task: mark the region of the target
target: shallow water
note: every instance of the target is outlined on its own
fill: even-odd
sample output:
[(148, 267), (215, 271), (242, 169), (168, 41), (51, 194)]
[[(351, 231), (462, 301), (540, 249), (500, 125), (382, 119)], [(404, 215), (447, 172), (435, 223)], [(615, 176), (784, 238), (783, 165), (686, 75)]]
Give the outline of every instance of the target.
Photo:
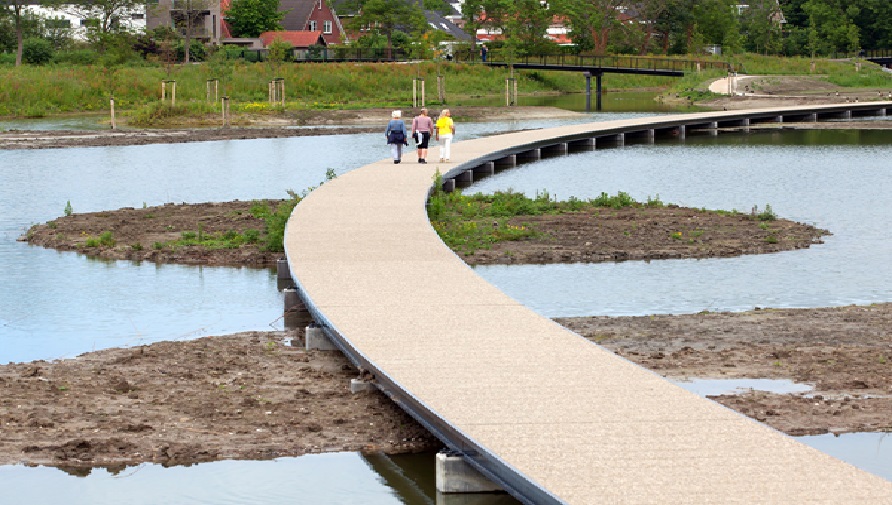
[[(286, 197), (285, 190), (318, 185), (329, 167), (341, 174), (389, 154), (378, 134), (183, 144), (31, 151), (0, 151), (0, 325), (0, 362), (69, 357), (88, 350), (243, 331), (281, 328), (282, 300), (273, 273), (267, 270), (174, 266), (89, 260), (74, 253), (59, 253), (14, 241), (32, 224), (60, 216), (68, 200), (76, 213), (167, 203)], [(889, 174), (882, 163), (889, 156), (888, 138), (837, 133), (778, 146), (769, 137), (753, 135), (742, 138), (688, 139), (687, 145), (633, 146), (549, 160), (487, 179), (478, 188), (548, 189), (564, 198), (578, 189), (596, 193), (626, 191), (641, 199), (659, 192), (664, 200), (689, 205), (744, 209), (769, 202), (782, 216), (815, 222), (834, 231), (827, 244), (805, 251), (731, 260), (673, 261), (592, 266), (559, 266), (531, 276), (538, 268), (477, 269), (500, 287), (546, 315), (691, 311), (720, 307), (785, 306), (807, 300), (816, 305), (842, 305), (852, 299), (887, 300), (889, 273), (874, 257), (888, 257), (888, 235), (878, 223), (888, 212)], [(169, 468), (148, 464), (115, 476), (98, 469), (87, 478), (73, 477), (55, 469), (0, 466), (4, 503), (225, 503), (266, 504), (286, 502), (329, 503), (432, 503), (431, 495), (408, 498), (384, 477), (385, 467), (353, 453), (261, 462), (224, 462)], [(461, 135), (474, 136), (532, 127), (522, 122), (464, 124)], [(616, 119), (633, 116), (601, 114), (585, 120)], [(567, 121), (536, 121), (535, 127), (557, 126)], [(804, 263), (806, 257), (816, 257), (824, 263)], [(530, 293), (531, 279), (542, 288)], [(775, 286), (767, 294), (756, 286)], [(409, 462), (410, 468), (433, 463)], [(711, 294), (694, 296), (699, 289)]]
[(837, 458), (888, 480), (892, 481), (892, 433), (847, 433), (838, 435), (826, 434), (813, 436), (795, 437), (799, 441)]
[[(76, 213), (171, 203), (286, 198), (288, 189), (299, 191), (322, 182), (329, 167), (340, 174), (389, 155), (382, 135), (358, 134), (177, 144), (35, 150), (0, 151), (0, 282), (5, 287), (0, 293), (0, 363), (71, 357), (89, 350), (251, 330), (282, 329), (282, 301), (270, 271), (242, 268), (193, 267), (90, 260), (73, 253), (60, 253), (15, 241), (33, 224), (61, 216), (68, 201)], [(464, 124), (463, 139), (527, 127), (519, 122)], [(539, 122), (537, 127), (565, 124), (566, 120)], [(579, 121), (612, 116), (594, 115)]]
[(522, 303), (549, 317), (750, 310), (756, 307), (819, 307), (892, 301), (892, 242), (886, 216), (892, 215), (892, 173), (887, 168), (892, 151), (892, 130), (861, 131), (815, 130), (693, 137), (684, 141), (601, 150), (550, 159), (501, 172), (472, 186), (468, 191), (488, 192), (511, 189), (533, 195), (545, 189), (562, 200), (572, 196), (584, 199), (625, 191), (641, 202), (652, 196), (678, 205), (749, 212), (755, 205), (764, 210), (766, 203), (780, 216), (812, 224), (831, 231), (824, 244), (797, 251), (734, 258), (588, 264), (474, 267), (478, 273)]
[(743, 394), (749, 391), (761, 391), (778, 394), (804, 393), (813, 390), (813, 385), (801, 384), (786, 379), (755, 379), (739, 378), (737, 379), (706, 379), (672, 380), (673, 383), (689, 391), (702, 396), (710, 396)]

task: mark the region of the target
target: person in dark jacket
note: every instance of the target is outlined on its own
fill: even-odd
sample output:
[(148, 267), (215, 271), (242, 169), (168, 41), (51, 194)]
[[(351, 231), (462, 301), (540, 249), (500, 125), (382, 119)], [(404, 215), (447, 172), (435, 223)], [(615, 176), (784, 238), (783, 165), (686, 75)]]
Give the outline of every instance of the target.
[(401, 111), (396, 110), (392, 112), (392, 118), (388, 123), (385, 131), (385, 135), (387, 142), (391, 147), (392, 156), (395, 164), (401, 163), (402, 146), (408, 145), (406, 127), (401, 118)]

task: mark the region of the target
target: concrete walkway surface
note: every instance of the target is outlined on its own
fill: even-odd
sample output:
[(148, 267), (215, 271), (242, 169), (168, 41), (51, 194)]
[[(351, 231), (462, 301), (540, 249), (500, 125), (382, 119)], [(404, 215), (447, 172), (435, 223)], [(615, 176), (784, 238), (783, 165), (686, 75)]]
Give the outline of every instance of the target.
[[(454, 174), (517, 150), (519, 146), (536, 146), (634, 129), (642, 130), (763, 115), (799, 114), (843, 108), (811, 107), (662, 116), (528, 131), (457, 142), (452, 147), (452, 163), (417, 164), (411, 151), (399, 165), (385, 159), (344, 174), (318, 188), (297, 206), (286, 229), (286, 252), (292, 276), (318, 322), (348, 350), (348, 356), (371, 369), (387, 392), (431, 426), (448, 426), (443, 432), (458, 439), (445, 441), (498, 480), (519, 479), (530, 486), (514, 492), (527, 503), (622, 504), (892, 504), (892, 483), (842, 462), (711, 401), (703, 399), (590, 342), (526, 308), (481, 278), (442, 243), (426, 218), (425, 201), (437, 170)], [(428, 158), (437, 159), (437, 147), (433, 145)], [(389, 152), (382, 139), (381, 154)]]

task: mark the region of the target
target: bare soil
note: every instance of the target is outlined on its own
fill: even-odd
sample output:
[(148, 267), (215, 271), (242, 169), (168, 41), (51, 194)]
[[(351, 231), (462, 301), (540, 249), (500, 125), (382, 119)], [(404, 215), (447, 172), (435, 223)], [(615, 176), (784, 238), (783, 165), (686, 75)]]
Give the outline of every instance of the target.
[(349, 393), (349, 383), (358, 373), (338, 351), (308, 351), (285, 342), (302, 341), (301, 332), (247, 333), (92, 352), (69, 360), (0, 365), (0, 464), (49, 465), (71, 467), (119, 467), (147, 461), (172, 465), (227, 459), (266, 459), (326, 451), (407, 452), (438, 448), (440, 443), (381, 393)]
[[(349, 381), (360, 374), (339, 353), (301, 350), (302, 331), (237, 334), (86, 353), (74, 359), (0, 365), (0, 464), (54, 465), (76, 472), (96, 466), (121, 467), (150, 461), (170, 465), (225, 459), (261, 459), (325, 451), (411, 452), (439, 447), (439, 443), (381, 393), (349, 393)], [(892, 303), (873, 306), (614, 318), (592, 317), (557, 320), (572, 330), (641, 365), (670, 378), (779, 378), (815, 385), (814, 396), (752, 393), (714, 398), (729, 407), (792, 435), (892, 430)], [(626, 210), (535, 219), (544, 236), (527, 243), (508, 243), (466, 258), (470, 263), (570, 262), (720, 256), (763, 253), (801, 248), (818, 243), (824, 231), (782, 220), (767, 222), (778, 243), (771, 243), (757, 222), (741, 216), (708, 217), (693, 209), (670, 208), (641, 214)], [(196, 264), (268, 266), (280, 255), (256, 250), (155, 250), (150, 244), (178, 239), (183, 231), (215, 232), (263, 228), (249, 213), (251, 202), (228, 202), (74, 214), (33, 228), (22, 240), (38, 245), (108, 258)], [(42, 132), (49, 139), (43, 147), (104, 145), (93, 139), (58, 141), (66, 136)], [(86, 248), (86, 238), (110, 230), (118, 244), (112, 247)], [(9, 141), (19, 131), (0, 134), (4, 148), (20, 148), (37, 140)], [(183, 141), (206, 140), (186, 133)], [(153, 142), (179, 141), (159, 135)], [(135, 132), (125, 143), (135, 143), (139, 132)]]
[(712, 399), (793, 436), (828, 433), (891, 431), (892, 424), (892, 303), (876, 305), (805, 309), (763, 309), (740, 313), (704, 313), (684, 315), (659, 315), (640, 317), (592, 317), (556, 319), (559, 323), (622, 356), (664, 376), (677, 379), (704, 378), (726, 379), (737, 378), (785, 379), (815, 386), (809, 394), (775, 394), (764, 392), (717, 396)]
[[(0, 131), (0, 149), (33, 149), (133, 145), (288, 137), (383, 132), (391, 113), (391, 109), (368, 109), (364, 110), (310, 110), (290, 111), (281, 116), (255, 116), (243, 118), (238, 126), (222, 128), (218, 122), (190, 120), (190, 123), (199, 123), (203, 128), (188, 128), (180, 125), (170, 129), (117, 129), (80, 131), (74, 130), (18, 130)], [(582, 114), (553, 107), (479, 107), (459, 106), (450, 108), (453, 116), (459, 121), (489, 121), (552, 119), (577, 117)], [(412, 110), (405, 110), (404, 119), (410, 122)], [(350, 125), (338, 130), (337, 125)], [(431, 108), (432, 113), (439, 112)]]
[[(741, 95), (713, 98), (696, 102), (696, 105), (717, 110), (734, 110), (789, 106), (865, 102), (883, 100), (892, 100), (890, 88), (844, 88), (811, 76), (742, 76), (738, 79), (736, 89)], [(871, 127), (882, 128), (881, 122), (871, 122)], [(804, 123), (802, 127), (810, 127), (813, 123)]]
[[(822, 243), (821, 237), (830, 233), (810, 225), (782, 219), (759, 221), (746, 214), (729, 215), (689, 208), (669, 206), (613, 209), (596, 209), (551, 216), (526, 216), (511, 219), (511, 224), (522, 225), (542, 232), (533, 239), (497, 243), (490, 249), (463, 256), (468, 264), (528, 264), (720, 257), (767, 253), (805, 248)], [(257, 244), (248, 244), (236, 249), (210, 249), (200, 246), (155, 245), (178, 241), (186, 232), (219, 235), (231, 231), (243, 234), (249, 230), (263, 230), (264, 222), (251, 214), (251, 207), (259, 203), (275, 207), (280, 202), (265, 200), (261, 202), (238, 201), (218, 203), (178, 204), (89, 213), (74, 213), (31, 228), (21, 239), (32, 244), (65, 251), (77, 251), (88, 256), (114, 260), (120, 259), (166, 263), (267, 267), (273, 266), (283, 253), (265, 251)], [(87, 246), (107, 231), (111, 233), (115, 245)]]

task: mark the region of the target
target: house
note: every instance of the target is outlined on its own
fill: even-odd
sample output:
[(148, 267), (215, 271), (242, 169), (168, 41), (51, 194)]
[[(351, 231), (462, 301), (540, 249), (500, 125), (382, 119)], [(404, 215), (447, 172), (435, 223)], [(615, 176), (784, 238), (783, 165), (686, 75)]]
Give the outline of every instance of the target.
[[(225, 13), (231, 4), (231, 0), (157, 0), (157, 4), (148, 8), (146, 18), (146, 26), (150, 30), (160, 26), (174, 27), (181, 35), (185, 35), (188, 17), (192, 19), (191, 38), (207, 43), (214, 44), (226, 44), (230, 43), (249, 46), (259, 44), (253, 39), (234, 39), (230, 29), (225, 20)], [(346, 40), (346, 34), (336, 13), (328, 0), (280, 0), (279, 10), (286, 13), (281, 23), (285, 31), (298, 31), (321, 32), (326, 44), (336, 44)]]
[[(146, 12), (146, 27), (149, 31), (159, 27), (170, 27), (182, 36), (187, 36), (187, 26), (192, 25), (188, 30), (190, 38), (204, 43), (219, 44), (223, 34), (222, 28), (223, 18), (221, 3), (216, 0), (157, 0), (156, 4), (148, 6)], [(228, 0), (226, 0), (226, 5), (228, 8)]]
[(336, 44), (348, 41), (347, 35), (332, 5), (327, 0), (280, 0), (279, 11), (288, 11), (282, 21), (283, 28), (287, 31), (306, 31), (313, 32), (320, 31), (327, 45)]
[[(44, 33), (63, 34), (77, 40), (86, 40), (89, 29), (99, 29), (104, 20), (101, 19), (102, 14), (101, 10), (82, 5), (61, 3), (57, 4), (47, 4), (38, 0), (27, 0), (22, 3), (26, 11), (40, 18)], [(119, 29), (136, 32), (143, 30), (146, 25), (145, 7), (140, 6), (132, 9), (122, 9), (106, 21), (109, 29), (115, 30)]]

